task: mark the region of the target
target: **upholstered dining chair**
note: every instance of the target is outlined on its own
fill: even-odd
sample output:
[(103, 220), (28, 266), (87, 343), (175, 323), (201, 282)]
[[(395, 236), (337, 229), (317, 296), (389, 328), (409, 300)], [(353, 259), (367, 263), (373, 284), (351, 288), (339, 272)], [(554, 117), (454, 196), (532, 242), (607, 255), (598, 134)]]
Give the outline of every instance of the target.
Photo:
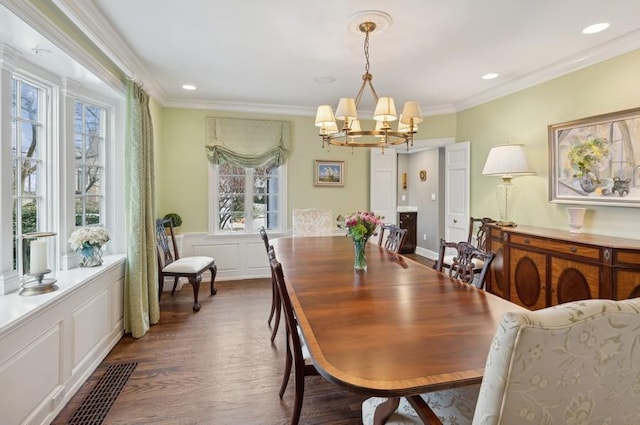
[[(428, 393), (415, 398), (411, 404), (402, 398), (399, 408), (385, 423), (389, 425), (423, 423), (418, 417), (426, 418), (432, 411), (440, 419), (440, 423), (462, 425), (565, 424), (640, 424), (640, 335), (640, 298), (619, 301), (597, 299), (572, 302), (536, 311), (506, 313), (497, 329), (488, 355), (483, 378), (474, 408), (472, 388), (461, 398), (449, 395), (442, 404), (443, 397)], [(385, 398), (373, 398), (363, 401), (363, 425), (372, 424), (375, 407)]]
[(313, 365), (310, 355), (300, 331), (287, 290), (281, 264), (277, 261), (273, 247), (269, 247), (269, 255), (271, 268), (276, 281), (285, 318), (287, 339), (286, 337), (286, 358), (285, 369), (283, 379), (279, 393), (280, 398), (282, 399), (287, 386), (293, 361), (295, 385), (294, 405), (291, 420), (291, 425), (297, 425), (299, 421), (304, 393), (305, 377), (319, 374)]
[(208, 270), (211, 275), (211, 295), (215, 295), (217, 291), (214, 285), (217, 269), (214, 258), (206, 256), (196, 256), (180, 257), (174, 231), (172, 219), (156, 219), (156, 232), (158, 267), (158, 296), (160, 300), (163, 291), (164, 281), (165, 277), (174, 277), (174, 282), (171, 294), (173, 295), (176, 289), (179, 278), (183, 277), (188, 279), (193, 288), (194, 294), (194, 298), (193, 311), (198, 312), (201, 307), (198, 298), (200, 285), (203, 273)]
[[(273, 342), (276, 336), (279, 326), (281, 314), (281, 303), (274, 274), (272, 270), (271, 276), (272, 280), (272, 298), (270, 311), (269, 316), (267, 322), (270, 327), (271, 323), (275, 313), (275, 320), (272, 332), (271, 338), (271, 342)], [(269, 238), (263, 225), (259, 231), (265, 247), (267, 258), (269, 258)]]
[[(399, 252), (406, 238), (408, 231), (407, 229), (402, 229), (394, 224), (382, 224), (378, 230), (378, 245), (383, 246), (387, 250), (395, 253)], [(387, 236), (385, 240), (384, 236), (386, 232)]]
[(336, 228), (335, 218), (331, 209), (319, 208), (310, 208), (306, 209), (293, 209), (292, 213), (293, 225), (293, 237), (318, 236), (328, 236), (333, 235)]
[[(492, 261), (496, 254), (492, 251), (484, 251), (477, 248), (470, 243), (466, 242), (448, 242), (441, 238), (438, 259), (435, 265), (436, 270), (442, 272), (444, 268), (444, 259), (446, 251), (450, 249), (455, 250), (451, 263), (448, 267), (449, 275), (468, 284), (472, 284), (480, 289), (484, 289), (485, 285), (485, 279)], [(482, 268), (477, 268), (480, 263)]]

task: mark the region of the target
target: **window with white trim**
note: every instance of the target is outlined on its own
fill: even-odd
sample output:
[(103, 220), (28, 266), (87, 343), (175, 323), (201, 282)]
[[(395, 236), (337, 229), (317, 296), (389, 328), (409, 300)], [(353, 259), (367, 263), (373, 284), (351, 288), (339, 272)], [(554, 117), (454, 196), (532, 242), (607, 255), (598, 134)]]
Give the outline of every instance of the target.
[(45, 88), (33, 82), (15, 76), (12, 80), (12, 105), (11, 109), (12, 149), (13, 241), (13, 261), (14, 269), (23, 274), (28, 267), (25, 256), (27, 251), (23, 245), (27, 243), (23, 235), (34, 232), (47, 230), (43, 228), (48, 206), (45, 200), (46, 192), (45, 181), (45, 162), (47, 150), (51, 143), (45, 125), (50, 106)]
[(254, 168), (247, 168), (236, 165), (231, 162), (227, 162), (214, 166), (216, 186), (214, 199), (216, 222), (216, 232), (255, 233), (262, 226), (269, 230), (278, 230), (282, 228), (282, 213), (285, 200), (283, 192), (282, 183), (285, 178), (285, 166), (266, 165)]
[(104, 224), (103, 214), (104, 198), (103, 182), (104, 166), (106, 109), (87, 103), (76, 101), (74, 107), (75, 111), (74, 118), (75, 173), (75, 226), (82, 226), (96, 224)]

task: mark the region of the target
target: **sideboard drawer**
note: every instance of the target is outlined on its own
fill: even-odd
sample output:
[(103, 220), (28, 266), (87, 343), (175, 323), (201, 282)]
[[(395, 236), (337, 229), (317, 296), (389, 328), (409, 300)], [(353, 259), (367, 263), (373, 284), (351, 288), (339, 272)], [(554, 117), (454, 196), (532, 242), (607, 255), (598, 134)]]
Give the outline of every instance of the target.
[(489, 228), (489, 237), (492, 238), (498, 239), (502, 239), (502, 232), (501, 228), (492, 226), (490, 227)]
[(598, 247), (594, 247), (567, 243), (568, 241), (552, 240), (534, 237), (528, 235), (524, 235), (513, 233), (510, 238), (511, 243), (560, 253), (573, 255), (592, 259), (599, 260), (600, 256), (600, 250)]
[(615, 250), (614, 261), (614, 265), (625, 265), (638, 267), (640, 268), (640, 251)]

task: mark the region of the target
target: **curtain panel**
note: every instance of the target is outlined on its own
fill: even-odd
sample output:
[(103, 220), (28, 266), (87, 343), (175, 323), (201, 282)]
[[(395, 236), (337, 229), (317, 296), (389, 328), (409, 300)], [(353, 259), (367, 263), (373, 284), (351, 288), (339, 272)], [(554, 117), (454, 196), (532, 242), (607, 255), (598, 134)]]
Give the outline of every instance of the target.
[(158, 288), (154, 201), (154, 171), (153, 130), (149, 106), (149, 97), (137, 83), (127, 81), (127, 111), (125, 159), (126, 201), (127, 266), (125, 276), (124, 299), (124, 324), (126, 333), (131, 333), (135, 339), (144, 336), (151, 325), (159, 321), (160, 313), (158, 297)]
[(232, 162), (240, 166), (251, 168), (256, 168), (270, 163), (281, 166), (289, 155), (291, 124), (287, 121), (242, 119), (206, 117), (206, 143), (207, 155), (210, 161), (215, 164), (221, 164), (225, 162)]

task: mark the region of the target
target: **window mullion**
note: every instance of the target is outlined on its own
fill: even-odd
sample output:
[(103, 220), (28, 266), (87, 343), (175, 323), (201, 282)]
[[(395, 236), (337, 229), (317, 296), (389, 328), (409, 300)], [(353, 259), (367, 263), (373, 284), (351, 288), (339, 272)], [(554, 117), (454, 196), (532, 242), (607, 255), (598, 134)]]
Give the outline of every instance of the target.
[(253, 227), (253, 184), (254, 170), (250, 168), (246, 168), (245, 173), (245, 232), (251, 232)]

